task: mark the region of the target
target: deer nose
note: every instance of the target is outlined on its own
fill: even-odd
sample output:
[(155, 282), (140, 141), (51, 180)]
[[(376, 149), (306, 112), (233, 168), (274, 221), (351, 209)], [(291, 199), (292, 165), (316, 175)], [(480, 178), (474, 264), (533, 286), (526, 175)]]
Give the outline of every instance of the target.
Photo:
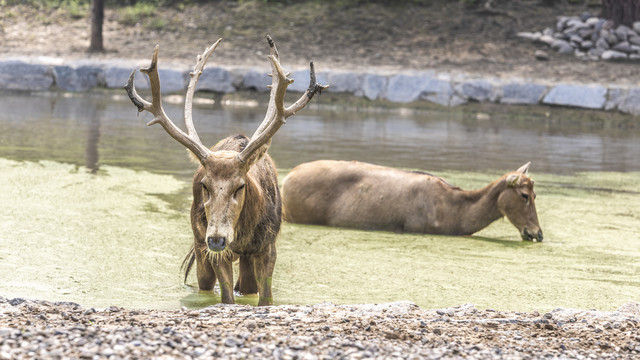
[(543, 235), (542, 230), (540, 230), (536, 233), (531, 232), (527, 229), (525, 228), (522, 233), (522, 239), (526, 241), (534, 241), (542, 242), (543, 240)]
[(208, 248), (212, 251), (217, 252), (224, 250), (226, 243), (226, 237), (218, 236), (209, 236), (207, 239)]

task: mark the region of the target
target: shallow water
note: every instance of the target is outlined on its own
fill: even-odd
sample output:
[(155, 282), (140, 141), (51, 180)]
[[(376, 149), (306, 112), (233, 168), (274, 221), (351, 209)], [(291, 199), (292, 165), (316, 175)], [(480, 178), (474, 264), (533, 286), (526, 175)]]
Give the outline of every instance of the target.
[[(551, 125), (554, 115), (522, 120), (523, 114), (492, 114), (489, 126), (467, 114), (451, 112), (429, 114), (428, 118), (372, 113), (336, 116), (334, 112), (311, 111), (291, 119), (279, 132), (270, 151), (281, 168), (290, 168), (300, 162), (320, 158), (355, 159), (428, 170), (465, 189), (478, 188), (530, 160), (538, 194), (537, 206), (546, 241), (540, 244), (519, 241), (517, 230), (506, 221), (499, 221), (472, 237), (455, 237), (385, 233), (285, 224), (278, 241), (278, 260), (273, 280), (275, 303), (368, 303), (409, 300), (428, 308), (473, 303), (480, 307), (515, 310), (547, 310), (558, 306), (612, 310), (627, 301), (640, 301), (640, 155), (638, 130), (622, 130), (615, 125), (569, 126), (560, 130)], [(188, 215), (190, 177), (195, 167), (186, 160), (185, 152), (158, 127), (147, 128), (131, 106), (123, 102), (103, 102), (100, 97), (30, 97), (13, 95), (0, 98), (0, 184), (5, 190), (0, 193), (0, 296), (73, 301), (96, 307), (111, 306), (167, 308), (204, 306), (218, 301), (216, 293), (199, 293), (193, 289), (194, 277), (182, 286), (179, 266), (192, 241)], [(202, 139), (215, 139), (237, 131), (251, 132), (262, 118), (262, 109), (214, 110), (198, 108), (196, 119), (212, 112), (220, 117), (215, 124), (197, 124)], [(178, 107), (168, 107), (171, 117), (181, 119)], [(243, 297), (238, 302), (256, 304), (256, 297)], [(487, 158), (478, 153), (494, 149)], [(555, 146), (541, 150), (541, 143)]]

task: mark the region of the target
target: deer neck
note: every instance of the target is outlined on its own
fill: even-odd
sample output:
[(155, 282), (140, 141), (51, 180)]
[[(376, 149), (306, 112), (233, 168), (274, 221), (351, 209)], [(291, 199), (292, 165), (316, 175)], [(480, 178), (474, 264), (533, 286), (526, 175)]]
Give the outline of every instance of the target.
[(495, 181), (481, 189), (469, 191), (462, 191), (459, 209), (457, 218), (460, 223), (460, 229), (463, 234), (472, 234), (482, 229), (503, 216), (498, 207), (498, 198), (506, 186), (506, 182), (501, 179)]

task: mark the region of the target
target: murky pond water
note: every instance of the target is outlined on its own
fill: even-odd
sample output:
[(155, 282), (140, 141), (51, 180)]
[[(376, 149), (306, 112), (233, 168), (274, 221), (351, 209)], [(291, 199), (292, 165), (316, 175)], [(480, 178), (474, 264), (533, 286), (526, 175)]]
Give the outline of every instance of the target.
[[(301, 162), (322, 158), (353, 159), (435, 172), (454, 184), (467, 189), (478, 188), (530, 160), (538, 194), (537, 208), (546, 239), (542, 245), (519, 241), (518, 231), (506, 221), (499, 221), (472, 237), (405, 235), (285, 224), (278, 242), (278, 260), (274, 277), (275, 303), (369, 303), (409, 299), (425, 307), (441, 307), (470, 302), (482, 307), (518, 310), (549, 309), (558, 306), (612, 310), (624, 302), (640, 300), (640, 132), (636, 120), (601, 113), (532, 108), (506, 112), (502, 107), (499, 112), (488, 110), (489, 118), (474, 111), (434, 111), (415, 114), (305, 110), (289, 120), (276, 136), (270, 152), (283, 173)], [(187, 159), (185, 151), (158, 126), (145, 127), (148, 116), (136, 117), (136, 109), (126, 101), (104, 100), (104, 94), (95, 93), (82, 96), (1, 94), (0, 104), (0, 296), (76, 301), (87, 305), (168, 308), (205, 305), (217, 301), (216, 294), (199, 292), (181, 283), (179, 266), (192, 241), (188, 215), (190, 178), (195, 168)], [(214, 109), (206, 105), (195, 108), (194, 118), (201, 138), (210, 144), (234, 132), (252, 133), (264, 115), (264, 106)], [(164, 104), (167, 111), (176, 122), (182, 122), (181, 105)], [(257, 298), (245, 297), (238, 302), (257, 303)]]

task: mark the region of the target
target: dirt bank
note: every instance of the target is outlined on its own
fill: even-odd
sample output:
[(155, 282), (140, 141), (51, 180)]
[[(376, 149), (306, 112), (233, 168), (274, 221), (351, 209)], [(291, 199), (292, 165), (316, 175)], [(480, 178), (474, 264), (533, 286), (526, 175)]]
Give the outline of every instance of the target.
[(517, 31), (534, 31), (554, 26), (557, 15), (578, 15), (586, 10), (598, 14), (600, 8), (577, 5), (540, 6), (538, 1), (494, 1), (501, 7), (493, 9), (465, 7), (462, 1), (434, 1), (430, 7), (410, 3), (386, 5), (378, 3), (351, 6), (352, 2), (292, 2), (286, 5), (261, 1), (222, 1), (204, 5), (190, 5), (183, 9), (159, 8), (145, 16), (132, 19), (125, 9), (107, 8), (104, 39), (107, 52), (100, 54), (87, 54), (89, 25), (87, 17), (73, 18), (68, 11), (17, 6), (0, 6), (0, 57), (25, 56), (46, 56), (66, 58), (149, 58), (155, 44), (160, 44), (163, 61), (172, 60), (191, 64), (197, 53), (221, 36), (224, 40), (213, 61), (225, 65), (264, 65), (267, 47), (263, 37), (269, 32), (277, 42), (284, 62), (289, 66), (304, 66), (312, 58), (320, 71), (325, 68), (362, 70), (374, 67), (382, 70), (399, 71), (431, 69), (508, 77), (542, 78), (554, 81), (573, 81), (603, 83), (635, 83), (640, 77), (640, 68), (637, 64), (578, 60), (571, 55), (559, 55), (550, 50), (550, 61), (537, 61), (534, 56), (535, 49), (546, 49), (546, 45), (536, 45), (515, 36)]

